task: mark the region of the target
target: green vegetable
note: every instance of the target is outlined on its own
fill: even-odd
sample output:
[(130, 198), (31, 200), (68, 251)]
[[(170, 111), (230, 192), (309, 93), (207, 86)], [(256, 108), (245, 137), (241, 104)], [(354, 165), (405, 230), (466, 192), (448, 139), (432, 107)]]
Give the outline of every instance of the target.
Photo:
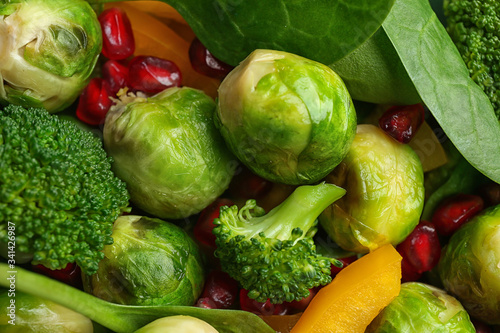
[(249, 297), (260, 302), (270, 299), (271, 303), (280, 303), (287, 301), (299, 300), (309, 295), (309, 289), (331, 282), (330, 271), (331, 263), (340, 264), (334, 259), (324, 257), (316, 253), (316, 248), (312, 238), (316, 232), (317, 217), (325, 207), (344, 195), (344, 190), (332, 184), (321, 183), (313, 186), (300, 186), (283, 202), (265, 215), (263, 209), (257, 206), (255, 200), (248, 200), (245, 206), (239, 210), (237, 206), (221, 207), (220, 216), (213, 221), (216, 226), (213, 231), (216, 237), (217, 248), (214, 255), (220, 259), (222, 269), (239, 282), (248, 292)]
[[(358, 0), (355, 4), (350, 2), (314, 1), (287, 2), (280, 0), (269, 0), (265, 2), (255, 2), (228, 0), (215, 0), (207, 2), (196, 0), (159, 0), (173, 6), (184, 18), (204, 45), (219, 59), (235, 67), (255, 49), (271, 49), (287, 51), (327, 64), (332, 63), (349, 53), (366, 40), (378, 29), (394, 3), (394, 0)], [(92, 4), (112, 2), (117, 0), (87, 0)]]
[[(362, 75), (359, 83), (373, 91), (380, 83), (379, 76), (390, 83), (383, 82), (382, 86), (396, 91), (372, 93), (374, 97), (385, 95), (400, 98), (402, 94), (412, 99), (399, 103), (410, 104), (415, 103), (415, 90), (460, 152), (474, 167), (494, 181), (500, 181), (500, 125), (488, 97), (472, 80), (461, 56), (427, 0), (371, 1), (356, 1), (356, 6), (336, 1), (304, 1), (291, 3), (274, 0), (257, 5), (246, 1), (218, 0), (203, 4), (196, 0), (161, 0), (175, 7), (192, 27), (201, 40), (216, 57), (235, 66), (256, 49), (275, 49), (290, 52), (328, 65), (332, 65), (359, 47), (372, 35), (384, 44), (377, 47), (365, 47), (370, 53), (356, 55), (357, 62), (351, 66), (364, 74), (367, 67), (374, 66), (381, 70), (372, 71), (373, 75)], [(93, 3), (103, 3), (111, 0), (89, 0)], [(336, 37), (326, 41), (332, 31)], [(352, 88), (353, 83), (346, 77), (347, 84)], [(394, 49), (387, 48), (387, 38)], [(374, 35), (379, 28), (384, 31)], [(400, 61), (407, 74), (401, 70)], [(363, 34), (364, 38), (355, 37)]]
[(426, 197), (421, 219), (426, 220), (431, 220), (433, 212), (443, 200), (457, 193), (474, 193), (482, 185), (486, 183), (488, 179), (473, 167), (460, 154), (452, 144), (448, 141), (445, 145), (448, 159), (448, 162), (444, 165), (425, 174), (425, 193)]
[(211, 325), (204, 321), (194, 317), (182, 315), (172, 316), (158, 319), (152, 322), (138, 330), (133, 333), (161, 333), (173, 331), (179, 332), (186, 333), (217, 333), (218, 331), (214, 329)]
[(15, 241), (16, 251), (31, 253), (33, 257), (32, 264), (41, 264), (52, 269), (62, 269), (69, 263), (76, 262), (85, 273), (92, 274), (97, 270), (98, 263), (104, 256), (102, 252), (104, 245), (112, 243), (111, 233), (113, 223), (120, 214), (127, 210), (129, 196), (124, 183), (114, 176), (111, 170), (111, 159), (107, 157), (100, 140), (90, 133), (79, 129), (71, 122), (62, 120), (43, 109), (27, 108), (11, 105), (0, 110), (0, 241), (6, 243)]
[(500, 4), (499, 0), (484, 0), (480, 1), (466, 0), (445, 0), (443, 6), (444, 12), (447, 23), (447, 30), (455, 44), (469, 70), (470, 76), (485, 92), (493, 105), (498, 119), (500, 120)]
[(477, 215), (465, 224), (451, 236), (448, 244), (444, 247), (437, 270), (445, 289), (456, 297), (473, 318), (479, 319), (489, 324), (498, 325), (500, 321), (499, 311), (500, 306), (500, 204), (488, 209)]
[(106, 245), (103, 251), (105, 258), (100, 262), (97, 272), (91, 276), (84, 276), (84, 286), (86, 291), (102, 299), (115, 303), (130, 305), (193, 305), (201, 293), (203, 287), (205, 275), (201, 253), (197, 245), (187, 234), (183, 229), (171, 223), (158, 219), (132, 215), (126, 215), (118, 218), (114, 224), (112, 236), (114, 241), (112, 245)]
[[(20, 267), (15, 267), (16, 287), (16, 292), (22, 292), (54, 302), (82, 314), (92, 320), (117, 333), (130, 333), (159, 318), (176, 315), (185, 315), (195, 317), (205, 321), (211, 325), (221, 333), (276, 333), (256, 315), (249, 312), (236, 310), (217, 310), (188, 306), (133, 306), (121, 305), (108, 302), (60, 282), (26, 270)], [(0, 262), (0, 286), (8, 288), (10, 284), (9, 280), (11, 267)]]
[(414, 85), (384, 29), (380, 28), (373, 36), (352, 52), (343, 58), (329, 65), (334, 71), (342, 77), (353, 99), (363, 101), (380, 104), (399, 104), (408, 105), (420, 103), (421, 99)]
[(100, 26), (95, 13), (86, 1), (80, 0), (2, 0), (0, 4), (0, 66), (0, 104), (6, 105), (10, 103), (22, 105), (26, 107), (42, 107), (52, 112), (59, 112), (73, 103), (87, 83), (99, 56), (102, 44), (102, 36)]
[(295, 185), (315, 183), (327, 175), (343, 159), (355, 135), (356, 115), (350, 95), (339, 76), (325, 65), (285, 52), (266, 50), (256, 50), (224, 79), (219, 88), (219, 94), (216, 112), (216, 122), (226, 142), (234, 154), (251, 170), (262, 177), (275, 182)]
[(113, 169), (117, 176), (126, 182), (133, 203), (146, 212), (160, 218), (173, 219), (182, 219), (199, 212), (221, 195), (228, 186), (237, 163), (226, 147), (224, 141), (215, 127), (213, 117), (215, 102), (201, 91), (185, 87), (181, 88), (173, 87), (149, 98), (137, 98), (123, 102), (110, 110), (106, 118), (103, 132), (104, 146), (108, 154), (114, 158)]
[(386, 307), (382, 311), (370, 324), (365, 333), (375, 333), (422, 332), (445, 333), (464, 333), (468, 332), (472, 333), (476, 332), (468, 314), (460, 303), (453, 297), (442, 290), (426, 284), (418, 282), (408, 282), (402, 284), (400, 294)]
[(494, 113), (491, 103), (480, 87), (475, 84), (469, 76), (469, 72), (456, 48), (447, 33), (430, 6), (428, 0), (397, 0), (390, 13), (382, 26), (392, 43), (420, 96), (449, 138), (469, 163), (492, 180), (500, 183), (500, 139), (500, 125)]
[(319, 218), (321, 224), (332, 240), (345, 250), (362, 253), (368, 252), (388, 243), (396, 245), (403, 241), (418, 224), (424, 201), (424, 185), (422, 165), (418, 156), (409, 145), (401, 144), (373, 125), (358, 125), (357, 134), (346, 157), (338, 167), (327, 177), (328, 181), (340, 186), (346, 190), (346, 195), (325, 210)]
[(0, 331), (4, 333), (92, 333), (94, 332), (93, 325), (90, 319), (81, 314), (50, 301), (17, 291), (4, 290), (0, 295)]

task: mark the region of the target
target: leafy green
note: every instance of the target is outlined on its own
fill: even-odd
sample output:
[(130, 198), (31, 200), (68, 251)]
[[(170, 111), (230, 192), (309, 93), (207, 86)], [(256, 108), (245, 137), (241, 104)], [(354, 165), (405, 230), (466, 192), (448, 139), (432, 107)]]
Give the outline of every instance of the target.
[[(27, 293), (59, 304), (82, 314), (117, 333), (130, 333), (159, 318), (175, 315), (187, 315), (201, 319), (209, 323), (221, 333), (272, 333), (276, 332), (256, 315), (249, 312), (236, 310), (220, 310), (206, 309), (189, 306), (131, 306), (115, 304), (105, 301), (65, 284), (41, 275), (26, 270), (19, 267), (12, 269), (4, 263), (0, 263), (0, 286), (9, 287), (10, 281), (6, 279), (15, 274), (16, 281), (16, 291)], [(10, 273), (14, 269), (16, 273)]]
[(470, 164), (494, 181), (500, 182), (500, 125), (494, 113), (492, 105), (480, 87), (475, 84), (469, 76), (469, 72), (456, 48), (447, 33), (430, 6), (428, 0), (397, 0), (382, 27), (391, 41), (419, 94), (438, 122), (453, 143)]
[[(366, 40), (378, 29), (389, 12), (395, 0), (380, 0), (332, 1), (328, 0), (304, 1), (271, 0), (265, 1), (223, 0), (202, 1), (196, 0), (160, 0), (173, 6), (184, 18), (204, 45), (218, 58), (232, 65), (236, 65), (256, 49), (271, 49), (287, 51), (327, 64), (333, 63), (352, 51)], [(109, 0), (88, 0), (89, 4), (113, 2)]]

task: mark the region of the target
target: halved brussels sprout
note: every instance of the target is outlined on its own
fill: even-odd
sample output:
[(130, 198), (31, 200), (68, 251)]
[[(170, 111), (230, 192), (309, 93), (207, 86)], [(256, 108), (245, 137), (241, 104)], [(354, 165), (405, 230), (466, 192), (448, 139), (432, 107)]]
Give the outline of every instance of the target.
[(346, 157), (338, 167), (325, 179), (347, 190), (346, 195), (327, 208), (319, 217), (320, 222), (327, 233), (339, 246), (346, 250), (360, 253), (368, 252), (388, 243), (396, 245), (403, 241), (417, 225), (423, 208), (424, 198), (423, 172), (421, 163), (417, 155), (410, 146), (398, 142), (387, 135), (379, 128), (372, 125), (358, 125), (357, 133)]
[(84, 281), (84, 287), (86, 291), (102, 299), (116, 303), (130, 305), (193, 305), (201, 293), (204, 283), (204, 264), (202, 255), (197, 245), (187, 234), (183, 229), (171, 223), (158, 219), (132, 215), (118, 217), (115, 223), (112, 235), (114, 243), (103, 248), (105, 258), (100, 262), (97, 273), (91, 276), (83, 275)]
[(270, 50), (257, 50), (252, 53), (224, 79), (220, 87), (216, 116), (216, 121), (221, 132), (232, 152), (249, 168), (258, 175), (275, 182), (294, 185), (311, 184), (322, 179), (344, 158), (355, 134), (356, 115), (351, 98), (341, 78), (327, 66), (290, 53)]
[(372, 322), (367, 328), (366, 333), (397, 333), (410, 332), (459, 333), (476, 332), (468, 314), (458, 300), (453, 297), (442, 290), (427, 284), (416, 282), (402, 283), (400, 293)]
[(0, 294), (0, 332), (7, 333), (88, 333), (94, 332), (93, 324), (91, 320), (81, 314), (53, 302), (17, 291), (12, 291), (6, 290)]
[(127, 183), (132, 202), (141, 209), (159, 218), (180, 219), (199, 212), (220, 196), (229, 185), (237, 163), (236, 158), (231, 155), (214, 124), (213, 117), (215, 102), (201, 91), (185, 87), (181, 88), (173, 87), (149, 98), (136, 98), (112, 108), (106, 118), (103, 133), (105, 151), (115, 160), (112, 166), (117, 176)]
[(13, 0), (0, 2), (0, 104), (18, 104), (27, 107), (44, 107), (50, 112), (58, 112), (70, 105), (78, 96), (87, 83), (99, 56), (102, 45), (102, 36), (100, 26), (95, 13), (89, 4), (82, 0)]
[(446, 290), (457, 297), (472, 317), (477, 318), (489, 324), (496, 325), (500, 324), (500, 204), (476, 216), (454, 233), (443, 250), (437, 269), (443, 285)]

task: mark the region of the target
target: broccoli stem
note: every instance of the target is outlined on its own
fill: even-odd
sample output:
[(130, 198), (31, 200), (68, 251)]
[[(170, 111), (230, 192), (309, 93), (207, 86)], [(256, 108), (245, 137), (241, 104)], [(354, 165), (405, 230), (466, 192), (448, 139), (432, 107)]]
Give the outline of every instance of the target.
[(305, 233), (300, 238), (305, 237), (308, 230), (315, 225), (317, 217), (331, 204), (340, 198), (345, 194), (345, 190), (335, 185), (323, 182), (317, 185), (300, 186), (284, 201), (281, 204), (274, 208), (266, 215), (252, 218), (249, 223), (257, 227), (251, 234), (246, 235), (250, 237), (255, 237), (260, 232), (264, 230), (266, 237), (284, 240), (290, 239), (294, 229), (299, 228)]
[(220, 310), (204, 309), (192, 306), (132, 306), (115, 304), (100, 299), (68, 285), (36, 273), (17, 267), (10, 269), (8, 265), (0, 262), (0, 286), (9, 288), (11, 284), (9, 278), (15, 275), (15, 292), (22, 292), (54, 302), (86, 316), (93, 321), (117, 333), (130, 333), (157, 319), (174, 315), (184, 315), (196, 317), (209, 323), (221, 333), (250, 333), (254, 332), (271, 333), (276, 332), (256, 315), (245, 311), (231, 310)]

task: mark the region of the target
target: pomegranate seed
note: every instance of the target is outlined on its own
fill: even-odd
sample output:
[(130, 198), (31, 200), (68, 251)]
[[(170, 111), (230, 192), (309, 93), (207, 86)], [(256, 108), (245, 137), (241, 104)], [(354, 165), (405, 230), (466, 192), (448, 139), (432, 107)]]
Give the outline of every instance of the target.
[(406, 262), (413, 267), (417, 273), (422, 273), (430, 270), (438, 263), (441, 252), (441, 248), (437, 232), (434, 225), (426, 221), (421, 221), (405, 240), (396, 247), (398, 251)]
[(137, 56), (132, 59), (129, 64), (129, 83), (133, 89), (141, 91), (145, 93), (158, 93), (168, 88), (181, 85), (182, 76), (180, 70), (175, 63), (168, 60), (151, 56)]
[(203, 75), (210, 77), (219, 79), (223, 79), (233, 68), (233, 67), (215, 58), (196, 37), (192, 42), (189, 49), (189, 56), (191, 64), (194, 70)]
[(207, 246), (214, 249), (216, 248), (215, 240), (216, 238), (212, 231), (215, 226), (213, 223), (214, 219), (219, 217), (220, 207), (225, 206), (230, 206), (234, 205), (233, 201), (223, 198), (218, 198), (211, 204), (202, 211), (193, 229), (194, 236), (198, 242)]
[(500, 204), (500, 184), (492, 182), (491, 182), (480, 188), (480, 193), (484, 201), (485, 205), (485, 207), (495, 206), (499, 204)]
[(318, 287), (316, 288), (310, 289), (310, 295), (306, 297), (299, 301), (285, 302), (284, 304), (290, 308), (290, 310), (294, 310), (298, 312), (301, 312), (305, 310), (320, 288)]
[(125, 88), (128, 84), (128, 69), (126, 66), (115, 60), (107, 60), (102, 67), (102, 78), (109, 83), (110, 91), (114, 96), (121, 88)]
[(283, 315), (287, 314), (289, 310), (285, 303), (279, 304), (273, 304), (268, 300), (264, 303), (248, 298), (248, 291), (244, 289), (240, 289), (240, 308), (245, 311), (251, 312), (258, 315)]
[(33, 265), (33, 271), (44, 275), (50, 277), (59, 281), (77, 288), (82, 289), (81, 270), (79, 266), (74, 263), (68, 263), (65, 268), (58, 270), (53, 270), (46, 267), (42, 265)]
[(127, 15), (124, 11), (118, 8), (109, 8), (101, 13), (98, 18), (100, 23), (103, 37), (103, 41), (102, 54), (109, 59), (119, 60), (126, 59), (134, 53), (135, 49), (135, 42), (132, 29), (131, 24)]
[(195, 305), (196, 307), (208, 309), (217, 309), (217, 308), (216, 304), (209, 298), (207, 297), (203, 297), (198, 299)]
[(272, 189), (273, 183), (267, 180), (256, 175), (246, 168), (244, 168), (243, 171), (236, 175), (233, 179), (228, 189), (230, 194), (235, 197), (243, 199), (257, 199), (262, 197), (269, 193)]
[(420, 104), (414, 104), (416, 105), (400, 106), (394, 106), (388, 109), (379, 119), (379, 127), (382, 129), (396, 140), (402, 143), (409, 143), (417, 132), (424, 120), (425, 112), (424, 107)]
[(76, 112), (77, 117), (84, 122), (91, 125), (98, 125), (104, 123), (106, 115), (113, 103), (109, 97), (111, 96), (111, 91), (108, 82), (100, 78), (93, 78), (84, 89), (80, 96)]
[(208, 275), (199, 303), (200, 303), (211, 308), (222, 309), (226, 309), (233, 308), (237, 299), (239, 290), (238, 283), (225, 272), (218, 270), (213, 270)]
[(471, 319), (472, 324), (473, 323), (475, 330), (476, 333), (491, 333), (493, 332), (491, 327), (486, 324), (485, 323), (475, 319)]
[(421, 278), (422, 274), (422, 273), (417, 272), (415, 268), (409, 263), (407, 259), (403, 257), (402, 261), (401, 262), (402, 278), (402, 282), (407, 282), (416, 281)]
[(331, 265), (331, 273), (332, 277), (338, 274), (340, 271), (353, 262), (358, 259), (357, 256), (349, 256), (351, 257), (341, 258), (337, 259), (342, 262), (343, 266), (342, 267), (338, 267), (334, 265)]
[(432, 217), (432, 223), (434, 224), (437, 231), (440, 235), (448, 236), (455, 232), (458, 228), (478, 213), (484, 208), (484, 201), (480, 196), (467, 194), (457, 194), (447, 199), (437, 207)]

